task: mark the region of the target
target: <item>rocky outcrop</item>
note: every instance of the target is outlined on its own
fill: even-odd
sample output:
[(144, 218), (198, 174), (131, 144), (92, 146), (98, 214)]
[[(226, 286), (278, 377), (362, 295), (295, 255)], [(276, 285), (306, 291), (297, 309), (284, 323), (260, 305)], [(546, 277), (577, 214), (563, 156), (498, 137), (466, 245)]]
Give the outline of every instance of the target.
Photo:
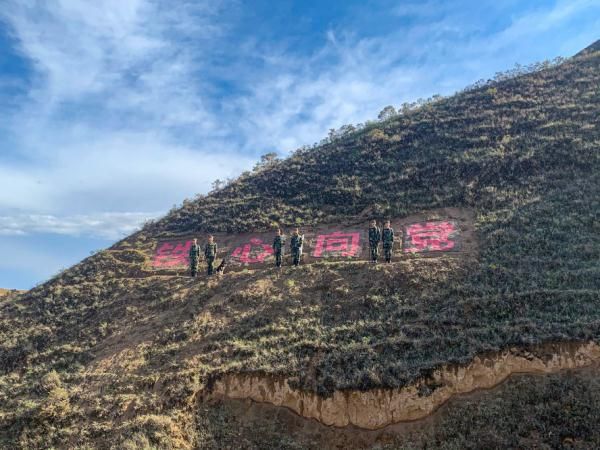
[(307, 392), (291, 388), (286, 379), (254, 374), (230, 374), (216, 381), (209, 396), (239, 399), (249, 399), (288, 408), (303, 417), (316, 419), (324, 424), (340, 427), (352, 425), (366, 429), (377, 429), (394, 423), (425, 418), (454, 395), (496, 386), (514, 373), (553, 373), (561, 370), (583, 367), (600, 361), (600, 346), (594, 342), (578, 343), (553, 344), (529, 350), (514, 348), (490, 355), (475, 357), (471, 363), (463, 366), (446, 366), (436, 370), (431, 376), (404, 387), (391, 389), (376, 389), (365, 391), (352, 390), (336, 391), (329, 397), (324, 397), (312, 392)]

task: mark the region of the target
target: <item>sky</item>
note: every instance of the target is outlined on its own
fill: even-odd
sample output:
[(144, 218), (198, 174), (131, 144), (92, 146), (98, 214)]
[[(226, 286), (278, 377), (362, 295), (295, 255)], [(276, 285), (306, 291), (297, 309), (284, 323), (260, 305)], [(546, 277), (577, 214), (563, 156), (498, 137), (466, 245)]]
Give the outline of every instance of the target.
[(436, 95), (449, 95), (477, 80), (491, 78), (496, 72), (558, 56), (569, 57), (600, 37), (600, 0), (535, 1), (517, 0), (332, 1), (192, 0), (2, 0), (0, 11), (0, 281), (0, 287), (27, 289), (135, 230), (147, 219), (159, 217), (184, 200), (209, 191), (214, 180), (234, 177), (253, 166), (263, 153), (275, 152), (284, 157), (298, 147), (320, 141), (330, 129), (374, 119), (382, 108)]

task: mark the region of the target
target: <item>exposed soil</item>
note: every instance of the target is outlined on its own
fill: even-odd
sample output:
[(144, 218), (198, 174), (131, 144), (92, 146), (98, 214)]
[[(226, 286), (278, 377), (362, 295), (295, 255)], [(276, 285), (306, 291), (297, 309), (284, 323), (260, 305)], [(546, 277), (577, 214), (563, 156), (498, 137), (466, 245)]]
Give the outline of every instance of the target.
[[(433, 448), (444, 447), (443, 442), (430, 441), (429, 437), (436, 434), (436, 430), (445, 429), (455, 416), (468, 411), (472, 414), (483, 415), (483, 411), (471, 411), (475, 405), (489, 405), (492, 409), (494, 402), (510, 404), (512, 396), (518, 402), (524, 386), (537, 386), (537, 390), (543, 391), (546, 384), (559, 383), (563, 380), (573, 380), (574, 384), (597, 380), (600, 373), (600, 364), (597, 362), (582, 368), (564, 370), (552, 375), (528, 373), (514, 373), (505, 382), (491, 388), (483, 388), (467, 393), (455, 395), (430, 415), (420, 420), (401, 422), (375, 430), (368, 430), (351, 425), (344, 427), (328, 426), (314, 419), (307, 419), (293, 412), (289, 409), (247, 399), (243, 400), (226, 398), (214, 399), (209, 407), (226, 411), (237, 419), (240, 425), (252, 429), (266, 423), (284, 429), (287, 436), (301, 448), (337, 449), (402, 448)], [(564, 448), (587, 448), (576, 445), (578, 439), (566, 433), (561, 439)], [(470, 448), (487, 448), (483, 442), (471, 441)], [(529, 444), (535, 447), (540, 444), (539, 436), (531, 436)], [(457, 434), (466, 431), (456, 429)], [(524, 399), (524, 409), (528, 405)], [(448, 442), (449, 448), (455, 448)], [(421, 443), (418, 438), (425, 439)]]
[(290, 409), (302, 417), (314, 419), (326, 425), (341, 427), (350, 425), (371, 430), (382, 428), (395, 423), (420, 419), (428, 416), (455, 395), (494, 387), (516, 373), (553, 373), (562, 370), (584, 367), (600, 361), (600, 346), (593, 342), (583, 343), (549, 344), (528, 350), (512, 348), (499, 353), (476, 357), (470, 364), (463, 366), (449, 365), (436, 370), (432, 375), (409, 386), (393, 389), (377, 389), (366, 391), (335, 391), (331, 397), (323, 397), (315, 393), (299, 391), (290, 387), (287, 379), (257, 374), (230, 374), (216, 381), (210, 393), (211, 398), (249, 399), (262, 403), (268, 403)]

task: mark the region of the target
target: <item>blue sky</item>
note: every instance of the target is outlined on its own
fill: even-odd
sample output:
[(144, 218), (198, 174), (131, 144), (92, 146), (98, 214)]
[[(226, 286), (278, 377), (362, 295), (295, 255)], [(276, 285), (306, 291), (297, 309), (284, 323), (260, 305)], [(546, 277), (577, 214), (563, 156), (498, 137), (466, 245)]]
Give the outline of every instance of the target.
[(0, 288), (28, 288), (136, 229), (144, 220), (162, 215), (175, 204), (209, 190), (212, 180), (233, 177), (252, 166), (261, 154), (274, 150), (283, 156), (301, 145), (317, 142), (332, 128), (373, 119), (385, 105), (396, 105), (437, 94), (448, 95), (477, 80), (513, 66), (561, 56), (570, 56), (600, 37), (600, 0), (542, 1), (329, 1), (288, 1), (46, 0), (4, 0), (0, 13), (0, 275)]

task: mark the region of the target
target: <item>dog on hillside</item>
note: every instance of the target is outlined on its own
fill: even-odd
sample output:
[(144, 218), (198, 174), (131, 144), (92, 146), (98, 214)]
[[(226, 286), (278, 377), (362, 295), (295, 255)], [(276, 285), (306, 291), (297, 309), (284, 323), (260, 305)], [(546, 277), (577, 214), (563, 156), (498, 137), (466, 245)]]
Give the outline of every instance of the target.
[(227, 263), (225, 258), (224, 258), (216, 269), (215, 272), (218, 276), (222, 276), (224, 273)]

